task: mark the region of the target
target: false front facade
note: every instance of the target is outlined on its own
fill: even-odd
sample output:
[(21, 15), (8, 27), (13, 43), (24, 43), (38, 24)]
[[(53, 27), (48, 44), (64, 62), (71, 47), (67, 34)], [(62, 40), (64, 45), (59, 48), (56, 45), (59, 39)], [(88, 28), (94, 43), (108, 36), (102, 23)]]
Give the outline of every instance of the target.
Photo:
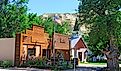
[(48, 42), (49, 40), (49, 35), (48, 34), (44, 32), (44, 28), (40, 26), (33, 25), (32, 28), (33, 29), (27, 29), (25, 33), (16, 34), (15, 47), (15, 65), (19, 65), (22, 60), (26, 60), (32, 57), (38, 58), (41, 57), (48, 55), (51, 53), (50, 49), (48, 48), (49, 44)]

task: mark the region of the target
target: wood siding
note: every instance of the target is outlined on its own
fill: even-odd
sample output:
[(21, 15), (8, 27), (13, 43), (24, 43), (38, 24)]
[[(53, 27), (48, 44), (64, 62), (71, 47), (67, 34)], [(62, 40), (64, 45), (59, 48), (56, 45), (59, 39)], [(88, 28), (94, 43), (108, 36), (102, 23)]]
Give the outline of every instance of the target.
[(20, 57), (20, 46), (21, 42), (20, 44), (21, 38), (21, 34), (16, 34), (15, 45), (15, 65), (18, 66), (19, 65)]
[(64, 35), (56, 33), (55, 33), (54, 37), (55, 43), (55, 49), (65, 49), (69, 50), (69, 36), (68, 35)]
[[(16, 35), (16, 40), (15, 45), (16, 43), (15, 48), (15, 64), (18, 65), (20, 64), (22, 55), (23, 53), (23, 51), (28, 51), (29, 48), (36, 48), (36, 54), (35, 56), (37, 57), (40, 56), (42, 57), (42, 53), (43, 51), (41, 50), (46, 49), (47, 49), (49, 44), (48, 42), (49, 36), (48, 34), (44, 32), (44, 28), (40, 26), (33, 25), (31, 29), (26, 29), (26, 32), (25, 33), (21, 33)], [(27, 47), (27, 49), (24, 49), (25, 44)], [(38, 48), (40, 51), (37, 50)], [(27, 53), (26, 56), (28, 55)]]

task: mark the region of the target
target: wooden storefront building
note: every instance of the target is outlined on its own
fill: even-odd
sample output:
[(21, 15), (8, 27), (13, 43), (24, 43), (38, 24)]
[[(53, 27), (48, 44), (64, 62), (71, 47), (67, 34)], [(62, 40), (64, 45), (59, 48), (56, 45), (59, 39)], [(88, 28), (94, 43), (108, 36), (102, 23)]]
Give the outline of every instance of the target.
[(25, 32), (25, 33), (16, 34), (15, 47), (15, 65), (19, 65), (21, 61), (23, 56), (25, 57), (22, 59), (26, 60), (30, 57), (28, 56), (33, 56), (37, 58), (38, 57), (42, 57), (47, 55), (50, 56), (51, 52), (49, 48), (48, 49), (49, 43), (48, 44), (49, 40), (49, 35), (46, 33), (45, 32), (43, 27), (39, 26), (33, 25), (31, 29), (27, 29)]
[(51, 47), (53, 47), (52, 44), (52, 40), (50, 40), (49, 35), (50, 34), (46, 33), (45, 34), (44, 27), (39, 26), (35, 25), (33, 25), (31, 29), (28, 29), (24, 32), (26, 33), (22, 33), (16, 34), (15, 47), (15, 65), (20, 65), (22, 61), (22, 60), (26, 60), (25, 61), (29, 59), (31, 57), (29, 56), (34, 56), (36, 58), (41, 58), (45, 56), (46, 57), (49, 59), (51, 58), (54, 53), (53, 54), (53, 49), (55, 49), (55, 53), (59, 52), (58, 51), (64, 54), (63, 55), (64, 60), (70, 60), (70, 50), (69, 52), (70, 48), (69, 37), (68, 35), (64, 35), (57, 33), (54, 34), (54, 38), (53, 38), (55, 42), (54, 44), (54, 48)]

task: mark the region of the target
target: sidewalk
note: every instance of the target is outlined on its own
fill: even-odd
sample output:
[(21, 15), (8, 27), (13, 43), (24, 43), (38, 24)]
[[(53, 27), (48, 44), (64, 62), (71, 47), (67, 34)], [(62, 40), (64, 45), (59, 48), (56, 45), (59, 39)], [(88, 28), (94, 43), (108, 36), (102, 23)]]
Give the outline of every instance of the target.
[[(91, 64), (87, 63), (89, 64), (79, 64), (78, 67), (107, 67), (107, 64), (102, 64), (104, 65), (100, 64), (100, 65)], [(118, 65), (121, 67), (121, 64)]]
[[(41, 69), (31, 68), (27, 69), (23, 68), (23, 70), (21, 67), (21, 70), (15, 69), (10, 70), (12, 69), (0, 69), (0, 71), (55, 71), (53, 70), (49, 70)], [(89, 68), (76, 68), (76, 71), (97, 71), (95, 69)], [(74, 69), (70, 69), (68, 70), (60, 70), (63, 71), (74, 71)]]
[[(80, 64), (76, 67), (79, 67), (75, 70), (78, 71), (96, 71), (97, 68), (101, 68), (106, 67), (108, 66), (105, 64), (95, 65), (97, 64), (88, 64), (90, 63), (86, 64), (81, 64), (83, 63)], [(0, 71), (50, 71), (52, 70), (39, 69), (35, 68), (31, 68), (27, 67), (28, 68), (12, 68), (4, 69), (0, 69)], [(71, 70), (61, 70), (64, 71), (73, 71), (73, 69), (69, 69)], [(121, 67), (121, 63), (119, 66)]]
[(0, 69), (0, 71), (52, 71), (50, 70), (40, 69), (32, 68), (28, 68), (30, 67), (26, 68), (18, 68), (6, 69)]

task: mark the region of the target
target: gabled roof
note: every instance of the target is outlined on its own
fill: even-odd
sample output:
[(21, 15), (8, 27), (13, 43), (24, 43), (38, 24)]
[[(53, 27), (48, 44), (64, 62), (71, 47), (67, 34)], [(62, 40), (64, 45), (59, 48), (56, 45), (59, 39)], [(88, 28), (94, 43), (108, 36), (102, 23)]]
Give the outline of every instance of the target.
[(81, 36), (79, 36), (75, 35), (77, 36), (72, 36), (71, 41), (71, 48), (73, 49), (74, 48), (78, 49), (83, 48), (87, 48), (87, 47)]
[(87, 47), (84, 42), (82, 38), (81, 37), (75, 46), (76, 49), (84, 48), (88, 48)]
[(72, 36), (71, 39), (71, 48), (74, 48), (77, 43), (81, 37), (82, 36)]

